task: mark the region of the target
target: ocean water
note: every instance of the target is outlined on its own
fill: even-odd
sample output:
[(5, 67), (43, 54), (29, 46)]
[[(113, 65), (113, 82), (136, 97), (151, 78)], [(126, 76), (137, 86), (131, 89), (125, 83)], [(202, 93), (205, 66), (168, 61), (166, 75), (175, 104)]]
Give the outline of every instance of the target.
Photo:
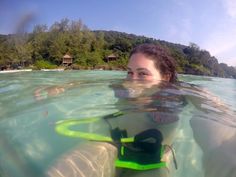
[[(230, 79), (185, 75), (180, 75), (181, 85), (169, 85), (165, 83), (153, 84), (124, 81), (127, 73), (119, 71), (80, 71), (46, 72), (29, 72), (0, 74), (0, 172), (0, 176), (14, 176), (18, 177), (35, 176), (46, 176), (47, 171), (59, 157), (87, 140), (60, 135), (55, 130), (56, 122), (63, 120), (96, 117), (100, 117), (101, 121), (95, 124), (80, 126), (79, 130), (101, 134), (109, 137), (109, 124), (101, 120), (103, 116), (120, 111), (124, 112), (125, 116), (112, 120), (110, 124), (126, 129), (130, 137), (150, 127), (158, 127), (162, 132), (165, 139), (163, 143), (171, 145), (175, 150), (178, 165), (178, 169), (171, 169), (171, 176), (213, 176), (220, 173), (224, 176), (235, 176), (235, 162), (227, 155), (236, 153), (236, 103), (236, 80)], [(222, 171), (219, 167), (223, 165), (227, 167)], [(227, 160), (222, 161), (222, 155)], [(142, 115), (148, 115), (147, 119)]]

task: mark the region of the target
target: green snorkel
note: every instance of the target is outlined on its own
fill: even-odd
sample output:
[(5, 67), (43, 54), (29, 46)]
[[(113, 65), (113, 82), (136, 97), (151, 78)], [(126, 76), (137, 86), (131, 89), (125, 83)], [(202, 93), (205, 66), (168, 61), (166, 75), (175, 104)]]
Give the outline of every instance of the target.
[[(113, 142), (113, 140), (111, 137), (105, 136), (100, 135), (92, 133), (88, 133), (76, 130), (71, 130), (70, 128), (73, 126), (84, 124), (92, 123), (98, 121), (102, 119), (99, 117), (91, 117), (93, 118), (79, 119), (73, 119), (63, 120), (56, 122), (56, 126), (55, 129), (57, 133), (62, 135), (74, 138), (80, 138), (89, 140), (93, 141), (106, 142)], [(123, 113), (122, 112), (118, 112), (116, 113), (108, 115), (102, 118), (106, 119), (109, 117), (115, 118), (116, 117), (123, 115)], [(121, 141), (123, 143), (127, 143), (132, 142), (134, 141), (133, 137), (129, 137), (131, 138), (122, 138)]]
[(118, 117), (124, 114), (121, 112), (116, 112), (118, 113), (110, 114), (102, 118), (108, 123), (110, 127), (111, 137), (107, 136), (100, 135), (92, 133), (88, 133), (76, 130), (72, 130), (70, 127), (83, 124), (93, 123), (97, 121), (101, 120), (101, 117), (95, 117), (84, 119), (76, 119), (64, 120), (56, 122), (55, 131), (60, 134), (69, 137), (86, 139), (88, 140), (102, 142), (106, 142), (114, 144), (118, 149), (118, 158), (115, 162), (115, 166), (121, 168), (126, 168), (136, 170), (147, 170), (160, 168), (167, 167), (166, 162), (161, 161), (164, 154), (164, 145), (161, 144), (163, 139), (162, 135), (160, 131), (156, 129), (149, 129), (138, 134), (134, 137), (127, 137), (127, 134), (125, 130), (121, 130), (118, 128), (112, 129), (108, 119)]

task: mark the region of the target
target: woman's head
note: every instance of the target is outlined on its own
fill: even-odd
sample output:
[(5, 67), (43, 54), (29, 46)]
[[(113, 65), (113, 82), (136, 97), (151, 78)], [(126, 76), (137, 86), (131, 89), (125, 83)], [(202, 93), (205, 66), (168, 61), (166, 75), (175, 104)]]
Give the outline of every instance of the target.
[(167, 51), (158, 45), (152, 44), (142, 44), (133, 49), (131, 52), (128, 65), (128, 74), (127, 78), (130, 79), (147, 80), (149, 81), (158, 80), (170, 82), (175, 82), (177, 79), (176, 75), (176, 71), (175, 60), (169, 55)]

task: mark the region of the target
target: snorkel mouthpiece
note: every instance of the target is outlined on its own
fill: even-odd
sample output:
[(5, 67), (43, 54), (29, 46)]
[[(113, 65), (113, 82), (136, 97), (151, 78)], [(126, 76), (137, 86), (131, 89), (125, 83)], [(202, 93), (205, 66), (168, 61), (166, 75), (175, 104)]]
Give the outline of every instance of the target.
[(121, 144), (123, 143), (116, 144), (118, 145), (118, 160), (116, 160), (116, 167), (132, 169), (139, 170), (146, 170), (155, 169), (157, 168), (166, 167), (166, 163), (161, 161), (164, 151), (164, 146), (162, 146), (163, 137), (160, 131), (156, 129), (149, 129), (137, 134), (134, 138), (134, 142), (132, 143)]
[(137, 90), (130, 88), (127, 88), (123, 89), (119, 89), (115, 90), (115, 96), (118, 98), (135, 98), (139, 97), (142, 93), (142, 92), (141, 90)]
[(163, 137), (160, 131), (156, 129), (149, 129), (147, 130), (142, 132), (138, 134), (134, 137), (134, 144), (133, 142), (134, 147), (140, 148), (143, 151), (149, 153), (155, 153), (160, 150), (161, 144), (162, 146)]

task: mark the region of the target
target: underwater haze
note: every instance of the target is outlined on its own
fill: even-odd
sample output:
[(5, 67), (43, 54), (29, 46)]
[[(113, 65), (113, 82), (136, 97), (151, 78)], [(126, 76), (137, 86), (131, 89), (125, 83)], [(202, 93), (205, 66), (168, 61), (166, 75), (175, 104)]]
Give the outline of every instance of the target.
[[(212, 176), (216, 175), (223, 176), (236, 176), (236, 170), (235, 161), (230, 158), (230, 154), (236, 154), (236, 80), (230, 79), (188, 75), (179, 75), (180, 84), (174, 85), (167, 85), (163, 83), (155, 85), (136, 83), (130, 83), (124, 80), (127, 72), (119, 71), (104, 71), (78, 71), (48, 72), (38, 71), (0, 74), (0, 172), (0, 176), (26, 177), (31, 176), (47, 176), (48, 169), (65, 153), (87, 141), (83, 139), (60, 135), (55, 130), (56, 122), (63, 120), (96, 117), (101, 117), (101, 122), (78, 127), (81, 131), (90, 132), (109, 136), (109, 124), (102, 120), (103, 116), (120, 111), (124, 112), (124, 116), (115, 120), (111, 124), (127, 129), (129, 135), (133, 136), (143, 129), (157, 126), (167, 138), (163, 143), (169, 143), (174, 148), (179, 169), (171, 169), (172, 176)], [(155, 116), (151, 119), (144, 119), (135, 115), (141, 113)], [(159, 118), (158, 115), (164, 115), (165, 119)]]

